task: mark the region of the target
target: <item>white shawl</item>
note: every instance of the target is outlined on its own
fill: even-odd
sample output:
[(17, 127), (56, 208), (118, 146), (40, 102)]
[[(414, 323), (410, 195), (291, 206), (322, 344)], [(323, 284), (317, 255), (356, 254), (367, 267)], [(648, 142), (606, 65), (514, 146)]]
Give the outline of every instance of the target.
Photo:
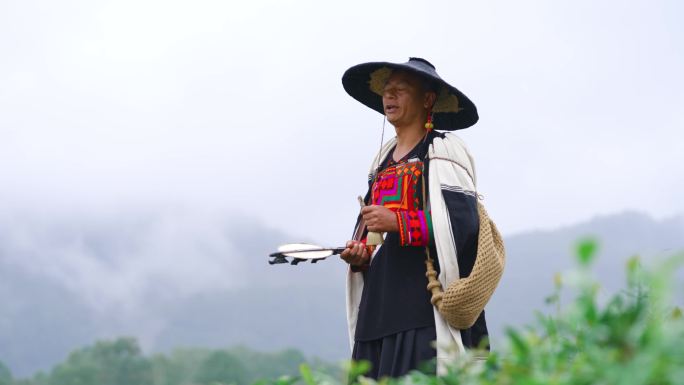
[[(448, 212), (442, 190), (448, 190), (474, 194), (476, 190), (476, 180), (474, 162), (463, 141), (453, 133), (447, 132), (443, 138), (436, 135), (428, 149), (429, 167), (428, 193), (433, 227), (433, 232), (440, 269), (439, 280), (445, 289), (450, 283), (459, 278), (459, 268), (457, 262), (457, 253)], [(437, 366), (438, 375), (446, 374), (446, 365), (465, 351), (459, 330), (449, 326), (436, 309), (433, 307), (436, 328)], [(353, 272), (349, 268), (347, 276), (347, 293), (346, 298), (350, 345), (353, 350), (355, 332), (360, 301), (364, 283), (362, 274)], [(379, 162), (383, 160), (396, 143), (396, 137), (385, 144), (374, 159), (370, 169), (370, 174), (374, 174)]]

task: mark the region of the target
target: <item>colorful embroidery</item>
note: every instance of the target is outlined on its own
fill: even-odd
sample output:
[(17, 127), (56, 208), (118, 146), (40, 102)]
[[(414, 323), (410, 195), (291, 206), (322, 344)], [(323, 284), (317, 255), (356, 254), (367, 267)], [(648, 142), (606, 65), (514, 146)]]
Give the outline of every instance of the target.
[(423, 246), (427, 244), (432, 236), (432, 228), (431, 219), (429, 213), (422, 210), (401, 210), (396, 212), (397, 218), (399, 224), (400, 244), (403, 246)]
[(385, 206), (395, 212), (399, 229), (400, 242), (401, 246), (424, 246), (428, 244), (432, 234), (432, 227), (430, 215), (422, 210), (422, 204), (419, 184), (423, 171), (424, 165), (422, 161), (416, 161), (397, 163), (390, 160), (389, 166), (379, 173), (372, 187), (372, 198), (373, 204)]

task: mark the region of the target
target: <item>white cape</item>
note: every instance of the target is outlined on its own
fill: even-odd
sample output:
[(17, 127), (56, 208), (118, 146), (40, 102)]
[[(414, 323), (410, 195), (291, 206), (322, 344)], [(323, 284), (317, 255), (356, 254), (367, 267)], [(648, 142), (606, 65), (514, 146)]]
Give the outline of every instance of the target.
[[(463, 141), (453, 133), (447, 132), (443, 138), (436, 135), (428, 149), (429, 166), (428, 185), (429, 207), (431, 211), (434, 237), (440, 269), (439, 280), (445, 289), (452, 282), (459, 279), (458, 257), (448, 212), (441, 189), (462, 192), (468, 194), (476, 194), (476, 182), (474, 162)], [(433, 308), (436, 328), (437, 368), (437, 375), (446, 374), (446, 365), (465, 351), (460, 331), (448, 325), (435, 308)], [(349, 268), (347, 276), (347, 292), (346, 299), (350, 346), (353, 350), (355, 332), (360, 302), (364, 283), (362, 274), (352, 272)], [(396, 139), (392, 138), (375, 157), (369, 173), (374, 174), (379, 161), (383, 160), (396, 143)]]

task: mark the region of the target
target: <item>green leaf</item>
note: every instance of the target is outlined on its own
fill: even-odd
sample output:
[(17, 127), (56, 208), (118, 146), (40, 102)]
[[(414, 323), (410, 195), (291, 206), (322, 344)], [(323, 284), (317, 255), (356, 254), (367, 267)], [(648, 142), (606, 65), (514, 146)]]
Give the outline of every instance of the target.
[(298, 381), (296, 377), (295, 377), (284, 375), (285, 376), (281, 376), (276, 380), (275, 384), (278, 385), (291, 385)]
[(595, 239), (591, 238), (587, 238), (579, 241), (576, 247), (576, 253), (577, 259), (581, 266), (589, 266), (593, 261), (595, 257), (595, 254), (598, 248), (598, 243)]
[(517, 330), (510, 328), (509, 327), (506, 331), (510, 342), (515, 352), (521, 356), (525, 356), (529, 355), (529, 351), (530, 349), (527, 343)]
[(308, 365), (304, 363), (299, 366), (300, 373), (303, 379), (307, 385), (317, 385), (310, 367)]
[(348, 377), (355, 380), (358, 376), (366, 374), (371, 368), (371, 363), (363, 359), (358, 361), (349, 361)]

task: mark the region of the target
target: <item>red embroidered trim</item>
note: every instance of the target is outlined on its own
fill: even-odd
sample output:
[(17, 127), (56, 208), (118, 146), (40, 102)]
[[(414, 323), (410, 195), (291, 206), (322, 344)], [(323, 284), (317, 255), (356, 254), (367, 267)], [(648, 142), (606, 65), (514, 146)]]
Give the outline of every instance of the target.
[(400, 245), (404, 246), (405, 244), (406, 246), (406, 238), (404, 220), (403, 221), (402, 211), (395, 211), (396, 219), (397, 217), (398, 227), (398, 232), (400, 236)]
[(425, 246), (429, 244), (429, 236), (431, 224), (428, 223), (429, 217), (426, 216), (423, 210), (401, 210), (396, 212), (399, 222), (400, 244), (403, 246)]

